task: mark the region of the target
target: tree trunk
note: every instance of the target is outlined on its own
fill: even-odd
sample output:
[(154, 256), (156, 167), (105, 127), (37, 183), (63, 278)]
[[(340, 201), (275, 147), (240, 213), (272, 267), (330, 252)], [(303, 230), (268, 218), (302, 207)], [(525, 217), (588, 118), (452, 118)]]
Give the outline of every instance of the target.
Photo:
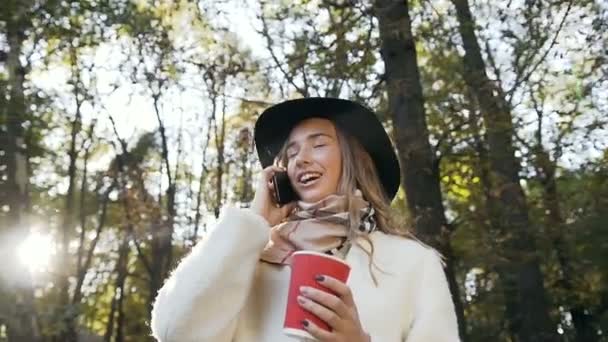
[(172, 258), (172, 236), (174, 228), (174, 221), (176, 214), (175, 202), (176, 188), (176, 179), (177, 175), (172, 174), (169, 160), (168, 143), (165, 126), (161, 118), (159, 103), (160, 94), (154, 94), (154, 107), (159, 127), (159, 132), (161, 137), (162, 147), (161, 153), (167, 175), (168, 185), (165, 193), (166, 197), (166, 219), (159, 218), (160, 221), (152, 225), (152, 253), (151, 257), (152, 265), (152, 270), (149, 293), (148, 314), (150, 314), (154, 300), (158, 291), (169, 272)]
[[(109, 195), (116, 187), (115, 183), (107, 189), (105, 192), (102, 199), (101, 210), (97, 224), (96, 232), (92, 242), (87, 250), (87, 253), (79, 267), (76, 284), (72, 298), (73, 305), (78, 305), (82, 298), (82, 289), (87, 272), (91, 266), (94, 252), (107, 218), (107, 209), (109, 201)], [(83, 242), (83, 251), (84, 249), (84, 240)]]
[(507, 294), (507, 307), (510, 329), (518, 341), (553, 341), (557, 339), (555, 328), (550, 319), (548, 305), (534, 240), (529, 227), (529, 220), (525, 195), (519, 181), (519, 162), (515, 156), (512, 138), (514, 131), (510, 109), (486, 73), (485, 63), (482, 58), (474, 29), (474, 24), (467, 0), (452, 0), (456, 8), (459, 30), (462, 37), (465, 52), (464, 61), (464, 79), (479, 103), (487, 132), (491, 188), (491, 196), (496, 199), (495, 204), (489, 202), (493, 227), (498, 233), (505, 262), (497, 266)]
[(129, 254), (129, 235), (125, 232), (123, 239), (119, 248), (119, 255), (115, 269), (116, 274), (117, 273), (114, 286), (115, 291), (112, 300), (104, 337), (104, 342), (111, 342), (113, 337), (115, 336), (114, 341), (122, 341), (123, 331), (123, 327), (122, 320), (124, 319), (122, 311), (122, 304), (124, 293), (124, 287), (127, 275), (127, 269)]
[[(90, 149), (94, 140), (93, 136), (95, 121), (89, 127), (88, 139), (83, 143), (84, 155), (83, 160), (84, 164), (81, 185), (79, 202), (80, 232), (78, 249), (77, 253), (76, 270), (76, 285), (71, 300), (72, 305), (79, 305), (82, 293), (82, 288), (86, 274), (90, 266), (94, 250), (98, 241), (105, 222), (108, 200), (109, 202), (109, 192), (115, 188), (115, 180), (102, 197), (102, 209), (99, 218), (95, 236), (88, 249), (86, 247), (86, 200), (88, 173), (88, 162), (90, 155)], [(85, 258), (85, 251), (88, 252)]]
[(240, 173), (241, 177), (239, 180), (240, 195), (238, 201), (242, 204), (250, 202), (254, 194), (251, 188), (252, 178), (252, 168), (250, 157), (252, 152), (252, 136), (250, 130), (247, 128), (241, 128), (238, 134), (237, 150), (239, 155)]
[(117, 300), (118, 301), (117, 306), (116, 331), (116, 336), (113, 342), (123, 342), (125, 334), (125, 325), (126, 319), (124, 308), (124, 302), (125, 296), (124, 292), (127, 273), (128, 255), (128, 239), (125, 239), (125, 244), (123, 250), (121, 250), (122, 256), (124, 256), (124, 261), (119, 272), (119, 280), (117, 289), (120, 294)]
[(226, 121), (225, 120), (225, 115), (226, 111), (225, 104), (225, 96), (223, 99), (224, 106), (222, 108), (220, 127), (218, 125), (216, 115), (217, 102), (217, 97), (214, 93), (213, 98), (213, 109), (212, 114), (214, 118), (213, 123), (215, 140), (217, 151), (216, 180), (216, 194), (214, 210), (215, 217), (218, 218), (220, 214), (220, 210), (223, 199), (223, 179), (225, 163), (225, 155), (224, 150)]
[(209, 120), (207, 126), (207, 131), (206, 138), (203, 145), (202, 149), (202, 153), (201, 170), (199, 177), (199, 184), (196, 201), (195, 219), (194, 226), (194, 230), (191, 239), (193, 247), (197, 240), (198, 233), (202, 216), (201, 214), (202, 194), (204, 190), (204, 184), (203, 184), (206, 179), (208, 174), (207, 162), (206, 155), (208, 146), (210, 141), (211, 131), (211, 127), (213, 119), (213, 116), (209, 116)]
[[(156, 205), (156, 203), (149, 203), (150, 196), (146, 193), (142, 176), (143, 172), (138, 165), (133, 159), (127, 147), (126, 141), (119, 136), (115, 121), (110, 114), (109, 117), (114, 133), (120, 144), (121, 151), (116, 151), (116, 159), (110, 164), (116, 166), (116, 180), (118, 188), (122, 190), (121, 200), (125, 215), (126, 221), (126, 233), (128, 238), (132, 241), (137, 253), (137, 257), (141, 262), (149, 278), (149, 288), (146, 314), (150, 315), (157, 290), (161, 287), (158, 278), (158, 270), (152, 268), (153, 263), (146, 256), (143, 252), (136, 235), (135, 230), (136, 222), (133, 217), (134, 210), (130, 204), (129, 193), (127, 186), (129, 176), (132, 175), (137, 181), (141, 192), (147, 205)], [(150, 242), (150, 248), (153, 256), (157, 254), (158, 248), (158, 239), (153, 237)], [(152, 210), (155, 216), (151, 219), (154, 224), (160, 223), (160, 206)], [(110, 331), (110, 338), (113, 328), (110, 323), (114, 321), (108, 321), (107, 331)], [(157, 228), (152, 227), (151, 231), (153, 235), (157, 233)], [(114, 306), (113, 310), (117, 310)]]
[(60, 340), (70, 342), (76, 342), (77, 338), (75, 318), (77, 317), (77, 312), (71, 305), (69, 293), (69, 279), (72, 273), (73, 269), (69, 252), (69, 245), (75, 229), (75, 220), (76, 216), (74, 204), (76, 184), (76, 164), (78, 156), (77, 146), (77, 138), (82, 126), (81, 117), (81, 109), (82, 103), (80, 99), (81, 84), (78, 66), (77, 51), (75, 47), (71, 45), (70, 50), (70, 57), (72, 72), (76, 110), (71, 126), (71, 139), (68, 154), (69, 158), (68, 173), (68, 187), (66, 195), (65, 210), (63, 214), (61, 256), (61, 270), (59, 276), (60, 302), (60, 309), (64, 312), (62, 315), (65, 320), (65, 330), (61, 332), (61, 336)]
[(407, 193), (408, 206), (414, 219), (416, 232), (420, 238), (439, 250), (447, 259), (446, 273), (456, 310), (461, 338), (465, 339), (466, 325), (457, 282), (455, 277), (453, 257), (450, 242), (450, 231), (445, 216), (440, 186), (439, 167), (429, 142), (429, 135), (426, 122), (423, 96), (418, 67), (414, 39), (412, 33), (407, 1), (383, 0), (376, 0), (374, 8), (379, 24), (381, 43), (381, 53), (384, 60), (388, 91), (389, 109), (392, 119), (402, 171), (403, 186)]
[(565, 225), (559, 204), (559, 196), (556, 179), (556, 164), (551, 159), (540, 143), (537, 146), (535, 163), (543, 189), (543, 207), (546, 213), (545, 222), (546, 231), (550, 236), (553, 247), (560, 269), (560, 274), (558, 284), (566, 295), (565, 302), (572, 317), (572, 321), (575, 328), (578, 340), (588, 342), (594, 342), (599, 340), (599, 336), (592, 323), (595, 319), (585, 307), (577, 304), (576, 291), (573, 281), (577, 275), (571, 264), (570, 258), (568, 255), (563, 229)]
[[(490, 207), (497, 206), (498, 199), (492, 196), (490, 176), (491, 172), (488, 150), (486, 145), (487, 139), (480, 124), (481, 117), (480, 116), (475, 96), (469, 90), (467, 93), (468, 107), (471, 118), (470, 123), (474, 141), (473, 146), (477, 154), (478, 161), (476, 165), (481, 182), (485, 203), (482, 202), (479, 212), (482, 213), (477, 223), (481, 227), (489, 232), (492, 228), (491, 213)], [(497, 273), (500, 273), (495, 264), (492, 263), (485, 266)], [(503, 287), (502, 292), (505, 302), (507, 302), (510, 294)], [(513, 307), (508, 305), (506, 308), (506, 316), (511, 316)], [(514, 333), (510, 330), (506, 333), (512, 340), (516, 339)], [(495, 247), (495, 244), (490, 247)]]
[[(27, 216), (29, 199), (29, 182), (27, 148), (22, 124), (26, 121), (27, 112), (24, 91), (25, 75), (26, 71), (20, 60), (25, 35), (24, 32), (29, 24), (26, 12), (30, 5), (30, 1), (18, 2), (14, 1), (6, 7), (11, 7), (12, 14), (6, 24), (6, 38), (9, 49), (6, 56), (6, 67), (8, 75), (7, 83), (9, 88), (8, 93), (7, 105), (2, 111), (4, 116), (2, 121), (6, 124), (6, 133), (0, 142), (4, 151), (4, 159), (6, 163), (6, 172), (5, 189), (6, 197), (3, 201), (8, 208), (7, 219), (0, 232), (1, 241), (5, 242), (9, 249), (0, 251), (0, 255), (11, 273), (5, 274), (0, 279), (0, 291), (6, 291), (9, 295), (10, 302), (6, 315), (7, 336), (10, 341), (38, 341), (40, 337), (34, 303), (32, 280), (28, 271), (18, 270), (15, 266), (19, 264), (15, 257), (17, 253), (16, 249), (27, 235), (29, 230), (29, 221)], [(4, 279), (9, 280), (6, 284)]]

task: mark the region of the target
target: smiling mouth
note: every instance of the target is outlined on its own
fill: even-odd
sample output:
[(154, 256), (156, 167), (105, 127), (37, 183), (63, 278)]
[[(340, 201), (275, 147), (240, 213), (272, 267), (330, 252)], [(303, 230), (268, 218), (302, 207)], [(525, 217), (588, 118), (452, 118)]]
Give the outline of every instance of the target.
[(306, 186), (311, 185), (317, 181), (321, 176), (321, 173), (315, 172), (308, 172), (301, 174), (298, 178), (298, 183), (301, 185)]

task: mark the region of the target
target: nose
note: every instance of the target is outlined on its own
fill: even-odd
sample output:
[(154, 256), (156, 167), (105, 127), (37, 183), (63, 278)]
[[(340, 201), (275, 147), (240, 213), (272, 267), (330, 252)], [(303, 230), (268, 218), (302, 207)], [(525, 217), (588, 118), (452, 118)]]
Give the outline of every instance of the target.
[(301, 166), (305, 165), (310, 164), (310, 153), (309, 148), (305, 147), (302, 147), (298, 152), (294, 159), (295, 165), (297, 166)]

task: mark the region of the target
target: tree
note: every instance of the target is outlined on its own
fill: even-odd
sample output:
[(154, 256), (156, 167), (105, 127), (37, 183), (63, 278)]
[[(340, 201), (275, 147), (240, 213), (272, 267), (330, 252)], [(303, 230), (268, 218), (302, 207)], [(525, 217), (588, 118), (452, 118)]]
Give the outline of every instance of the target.
[(316, 3), (284, 4), (270, 5), (263, 1), (259, 3), (261, 11), (258, 16), (261, 26), (258, 33), (264, 38), (270, 66), (266, 68), (269, 80), (277, 80), (276, 86), (282, 99), (296, 95), (305, 97), (312, 96), (328, 96), (349, 97), (371, 105), (376, 105), (381, 101), (380, 90), (384, 81), (377, 67), (379, 44), (376, 32), (376, 26), (370, 9), (366, 2), (345, 2), (323, 1)]
[(430, 145), (424, 106), (424, 101), (418, 67), (415, 42), (411, 28), (411, 21), (408, 10), (408, 2), (379, 0), (374, 3), (374, 10), (379, 23), (382, 56), (384, 60), (388, 100), (388, 110), (391, 114), (402, 171), (402, 178), (408, 204), (414, 223), (416, 235), (442, 253), (446, 258), (446, 274), (458, 316), (461, 337), (465, 339), (466, 325), (458, 286), (455, 276), (452, 250), (450, 244), (451, 229), (445, 217), (440, 186), (438, 161), (435, 157)]
[(21, 60), (26, 30), (31, 27), (30, 14), (32, 3), (28, 1), (24, 2), (16, 2), (10, 1), (4, 4), (0, 19), (6, 27), (6, 38), (8, 45), (8, 51), (5, 57), (8, 78), (5, 83), (6, 90), (2, 96), (8, 98), (6, 105), (1, 112), (0, 122), (6, 127), (2, 132), (2, 148), (4, 156), (3, 160), (6, 166), (6, 180), (3, 185), (4, 189), (2, 205), (9, 211), (1, 232), (3, 241), (8, 241), (6, 252), (6, 260), (10, 273), (6, 274), (7, 284), (4, 279), (0, 279), (0, 290), (8, 292), (9, 299), (7, 307), (10, 311), (4, 312), (3, 316), (7, 326), (7, 332), (10, 339), (17, 340), (35, 341), (39, 339), (39, 330), (35, 308), (32, 285), (27, 273), (13, 269), (17, 264), (15, 249), (28, 233), (29, 191), (29, 172), (28, 149), (23, 126), (28, 120), (27, 101), (25, 93), (25, 77), (27, 73), (27, 67), (21, 64)]
[(507, 298), (507, 309), (510, 329), (518, 340), (526, 341), (555, 340), (555, 330), (549, 315), (549, 306), (544, 286), (534, 239), (531, 233), (526, 198), (519, 182), (520, 166), (515, 154), (512, 138), (514, 131), (510, 110), (501, 93), (487, 75), (485, 62), (482, 57), (474, 27), (474, 23), (467, 0), (452, 0), (457, 12), (458, 26), (465, 52), (463, 60), (465, 72), (463, 76), (480, 107), (487, 133), (489, 171), (491, 195), (490, 208), (493, 229), (497, 231), (500, 244), (505, 260), (498, 268)]
[(70, 124), (71, 128), (69, 148), (67, 152), (69, 157), (68, 174), (68, 187), (65, 199), (65, 208), (63, 212), (62, 232), (61, 261), (65, 266), (62, 273), (59, 277), (58, 283), (60, 290), (60, 310), (65, 311), (66, 322), (65, 333), (61, 338), (66, 341), (76, 341), (77, 337), (74, 325), (74, 316), (75, 310), (71, 306), (69, 290), (69, 279), (73, 272), (71, 265), (69, 249), (69, 245), (74, 233), (76, 220), (76, 209), (75, 205), (76, 193), (76, 165), (78, 157), (77, 142), (78, 136), (82, 128), (82, 119), (81, 108), (84, 98), (82, 93), (77, 55), (76, 47), (71, 44), (69, 53), (71, 68), (73, 72), (72, 79), (76, 111), (73, 119)]
[[(150, 341), (147, 318), (157, 290), (180, 257), (205, 235), (208, 226), (226, 203), (246, 207), (253, 194), (252, 181), (259, 167), (251, 142), (251, 129), (259, 112), (276, 101), (298, 96), (334, 96), (356, 100), (374, 109), (399, 146), (400, 158), (408, 157), (404, 184), (392, 206), (405, 216), (419, 218), (416, 228), (425, 241), (442, 250), (448, 261), (447, 275), (453, 292), (460, 298), (466, 322), (458, 309), (461, 336), (472, 341), (521, 340), (521, 330), (513, 329), (513, 317), (533, 317), (518, 298), (529, 282), (538, 291), (539, 274), (526, 263), (532, 247), (545, 291), (547, 310), (554, 339), (602, 341), (601, 329), (608, 324), (608, 270), (605, 227), (608, 190), (606, 120), (608, 8), (595, 0), (570, 1), (484, 2), (469, 3), (475, 31), (463, 25), (461, 1), (410, 2), (325, 0), (265, 1), (0, 1), (0, 256), (0, 340)], [(499, 213), (508, 197), (520, 200), (512, 210)], [(525, 231), (510, 235), (508, 229), (521, 229), (525, 210), (528, 222)], [(402, 118), (412, 120), (415, 133), (401, 127)], [(52, 242), (47, 246), (27, 247), (35, 239)], [(28, 247), (32, 261), (14, 255)], [(376, 11), (376, 4), (390, 4), (394, 10)], [(31, 263), (32, 272), (21, 272), (22, 262)], [(420, 148), (405, 151), (400, 140)], [(474, 61), (477, 48), (484, 66)], [(529, 305), (540, 302), (532, 294)], [(514, 211), (519, 221), (508, 221)], [(406, 99), (406, 110), (397, 99)], [(33, 259), (48, 262), (36, 266)]]

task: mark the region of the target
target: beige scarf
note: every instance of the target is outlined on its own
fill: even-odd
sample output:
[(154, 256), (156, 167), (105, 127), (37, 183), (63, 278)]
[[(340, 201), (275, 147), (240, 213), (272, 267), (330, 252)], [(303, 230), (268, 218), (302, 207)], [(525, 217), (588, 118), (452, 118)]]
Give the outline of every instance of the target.
[[(285, 221), (271, 228), (271, 236), (261, 255), (261, 260), (271, 263), (280, 264), (290, 264), (292, 254), (296, 251), (302, 250), (326, 253), (335, 255), (344, 246), (347, 239), (349, 227), (348, 198), (343, 195), (331, 195), (320, 201), (315, 203), (298, 202), (295, 210)], [(361, 212), (359, 230), (363, 233), (370, 233), (376, 229), (376, 223), (372, 206), (362, 196), (358, 189), (352, 199), (352, 204)]]

